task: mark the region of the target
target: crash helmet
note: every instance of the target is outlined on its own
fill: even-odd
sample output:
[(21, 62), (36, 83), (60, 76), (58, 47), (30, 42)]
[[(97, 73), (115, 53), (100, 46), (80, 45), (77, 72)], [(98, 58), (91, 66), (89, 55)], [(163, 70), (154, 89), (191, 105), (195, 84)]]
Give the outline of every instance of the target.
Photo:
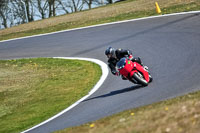
[(115, 49), (111, 47), (108, 47), (105, 51), (105, 55), (109, 58), (110, 57), (114, 57), (115, 55)]

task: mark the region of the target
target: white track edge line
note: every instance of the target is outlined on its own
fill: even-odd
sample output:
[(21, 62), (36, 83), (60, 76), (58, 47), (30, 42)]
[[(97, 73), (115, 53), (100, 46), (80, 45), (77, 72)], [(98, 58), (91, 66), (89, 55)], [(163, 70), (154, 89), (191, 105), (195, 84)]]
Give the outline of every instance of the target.
[[(88, 58), (83, 58), (65, 57), (55, 57), (53, 58), (70, 59), (86, 60), (89, 61), (94, 62), (100, 65), (102, 70), (102, 75), (100, 79), (96, 85), (94, 87), (89, 93), (89, 94), (85, 96), (75, 103), (65, 110), (64, 110), (56, 115), (45, 121), (25, 131), (24, 131), (20, 133), (25, 133), (38, 127), (45, 124), (46, 123), (54, 119), (59, 116), (68, 111), (77, 105), (82, 101), (94, 93), (103, 83), (107, 77), (108, 73), (108, 69), (106, 64), (103, 62), (99, 60)], [(83, 29), (96, 27), (109, 25), (122, 23), (136, 21), (140, 20), (144, 20), (154, 18), (164, 17), (169, 16), (181, 15), (186, 14), (200, 13), (200, 11), (193, 11), (189, 12), (185, 12), (169, 14), (156, 16), (144, 17), (145, 18), (134, 19), (121, 21), (109, 23), (107, 23), (96, 25), (84, 27), (72, 29), (49, 33), (36, 35), (24, 37), (7, 40), (1, 41), (0, 42), (5, 42), (9, 41), (22, 39), (34, 37), (48, 35), (59, 33), (70, 31), (78, 30)]]
[(100, 79), (90, 92), (85, 96), (83, 97), (79, 100), (67, 108), (56, 115), (52, 117), (37, 125), (29, 129), (22, 132), (20, 133), (25, 133), (35, 129), (35, 128), (40, 127), (40, 126), (45, 124), (54, 119), (60, 116), (73, 108), (83, 101), (90, 96), (99, 89), (99, 88), (103, 83), (107, 77), (109, 72), (108, 69), (107, 64), (106, 64), (102, 61), (96, 59), (88, 58), (68, 57), (54, 57), (52, 58), (66, 59), (81, 60), (83, 60), (93, 62), (97, 64), (101, 67), (102, 73), (102, 75)]
[(72, 31), (84, 29), (97, 27), (104, 26), (108, 25), (117, 24), (128, 22), (131, 22), (140, 20), (144, 20), (154, 18), (164, 17), (171, 16), (180, 15), (189, 14), (200, 13), (200, 10), (198, 11), (183, 12), (177, 13), (167, 14), (163, 15), (153, 16), (141, 18), (135, 19), (126, 20), (114, 22), (108, 23), (100, 24), (89, 26), (77, 28), (64, 30), (59, 31), (55, 32), (41, 34), (30, 36), (23, 37), (17, 38), (6, 40), (0, 41), (0, 43), (3, 42), (11, 41), (16, 40), (29, 38), (41, 36), (50, 35), (59, 33)]

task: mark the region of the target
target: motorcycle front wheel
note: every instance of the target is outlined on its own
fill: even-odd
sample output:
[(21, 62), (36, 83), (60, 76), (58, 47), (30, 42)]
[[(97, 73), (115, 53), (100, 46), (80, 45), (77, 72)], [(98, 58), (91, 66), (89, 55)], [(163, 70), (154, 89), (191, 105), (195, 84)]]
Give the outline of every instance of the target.
[(144, 79), (143, 75), (138, 72), (136, 72), (133, 74), (133, 78), (140, 84), (144, 86), (148, 86), (148, 82)]

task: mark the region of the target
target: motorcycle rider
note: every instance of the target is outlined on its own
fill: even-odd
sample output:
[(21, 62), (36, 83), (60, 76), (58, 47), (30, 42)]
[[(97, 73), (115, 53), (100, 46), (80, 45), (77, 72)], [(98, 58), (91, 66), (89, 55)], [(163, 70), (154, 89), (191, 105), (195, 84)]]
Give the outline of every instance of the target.
[[(116, 69), (116, 65), (118, 61), (122, 58), (127, 57), (129, 57), (130, 60), (134, 62), (136, 62), (142, 65), (143, 66), (143, 65), (140, 58), (138, 57), (134, 57), (133, 58), (132, 53), (130, 50), (120, 49), (115, 49), (117, 50), (113, 49), (115, 48), (109, 47), (105, 50), (105, 54), (108, 58), (108, 65), (110, 69), (112, 74), (118, 76), (119, 76), (119, 72)], [(148, 67), (146, 66), (144, 66), (145, 69), (148, 70)], [(122, 79), (125, 80), (126, 78), (122, 76)]]

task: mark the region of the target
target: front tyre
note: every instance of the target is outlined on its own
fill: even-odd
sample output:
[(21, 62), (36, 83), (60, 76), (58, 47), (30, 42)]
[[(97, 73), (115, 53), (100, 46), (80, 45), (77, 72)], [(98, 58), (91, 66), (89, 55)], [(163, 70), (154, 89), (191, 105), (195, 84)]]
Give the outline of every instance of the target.
[(136, 72), (133, 74), (133, 78), (140, 84), (144, 86), (148, 86), (148, 82), (144, 79), (143, 75), (138, 72)]
[(150, 80), (149, 83), (153, 81), (153, 79), (151, 75), (150, 74), (149, 72), (149, 76)]

